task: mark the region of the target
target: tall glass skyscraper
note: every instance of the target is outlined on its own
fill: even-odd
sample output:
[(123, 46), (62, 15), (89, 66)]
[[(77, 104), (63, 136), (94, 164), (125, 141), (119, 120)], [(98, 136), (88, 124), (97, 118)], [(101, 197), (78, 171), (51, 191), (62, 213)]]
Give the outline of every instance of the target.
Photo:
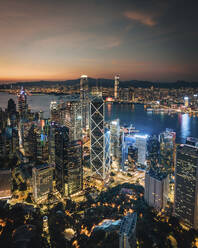
[[(107, 143), (105, 141), (104, 119), (104, 111), (105, 113), (104, 102), (102, 98), (103, 97), (96, 96), (91, 99), (90, 104), (90, 165), (92, 173), (92, 175), (98, 177), (103, 180), (105, 180), (109, 174), (110, 166), (109, 160), (106, 155), (106, 149), (105, 151)], [(107, 136), (105, 137), (109, 139), (109, 135), (105, 135)], [(108, 163), (105, 162), (108, 161)]]
[(174, 212), (175, 216), (179, 218), (186, 226), (191, 227), (198, 229), (198, 148), (189, 145), (185, 145), (181, 144), (177, 149), (177, 161), (175, 173), (175, 193), (174, 208)]
[(174, 167), (175, 163), (175, 143), (176, 133), (171, 130), (167, 129), (167, 130), (159, 135), (160, 147), (160, 165), (166, 169), (169, 173)]
[(79, 141), (74, 141), (70, 142), (69, 139), (69, 130), (67, 127), (63, 126), (56, 126), (55, 137), (55, 161), (56, 167), (55, 171), (56, 179), (56, 186), (60, 193), (61, 192), (64, 196), (68, 196), (78, 192), (78, 191), (82, 190), (83, 184), (83, 179), (82, 156), (82, 143), (79, 139)]
[(138, 149), (138, 163), (142, 165), (145, 165), (146, 161), (147, 145), (147, 140), (148, 136), (146, 135), (135, 135), (136, 141), (136, 146)]
[(19, 96), (18, 94), (18, 111), (20, 115), (20, 117), (25, 118), (27, 117), (28, 108), (27, 99), (27, 95), (24, 89), (23, 88), (22, 86)]
[(65, 102), (61, 109), (61, 123), (67, 127), (69, 128), (69, 135), (70, 141), (83, 139), (82, 138), (82, 117), (81, 106), (81, 102), (79, 101), (74, 100), (72, 101)]

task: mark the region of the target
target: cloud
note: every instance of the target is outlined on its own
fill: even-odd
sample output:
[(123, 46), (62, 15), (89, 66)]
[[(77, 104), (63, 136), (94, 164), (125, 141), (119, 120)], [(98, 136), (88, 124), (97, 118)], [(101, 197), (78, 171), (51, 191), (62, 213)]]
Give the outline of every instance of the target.
[(156, 17), (152, 14), (145, 13), (138, 11), (126, 11), (124, 14), (125, 17), (131, 20), (133, 20), (145, 25), (151, 27), (155, 26), (157, 23), (155, 19), (154, 21), (154, 17)]

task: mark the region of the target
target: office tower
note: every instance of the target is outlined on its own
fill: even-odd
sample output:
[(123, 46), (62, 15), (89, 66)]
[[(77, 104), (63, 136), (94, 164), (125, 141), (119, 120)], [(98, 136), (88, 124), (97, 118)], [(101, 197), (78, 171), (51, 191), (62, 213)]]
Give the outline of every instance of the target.
[(87, 75), (82, 75), (80, 81), (80, 97), (81, 105), (81, 109), (82, 115), (81, 113), (82, 118), (81, 123), (83, 129), (86, 130), (88, 129), (89, 125), (89, 102), (88, 97), (89, 99), (88, 93), (89, 95), (88, 83), (88, 79)]
[(121, 135), (121, 145), (122, 157), (121, 164), (122, 170), (126, 170), (125, 165), (128, 165), (128, 151), (129, 147), (130, 147), (134, 146), (135, 142), (135, 140), (134, 136), (130, 134), (130, 131), (129, 134), (127, 133), (122, 132)]
[(18, 111), (21, 118), (27, 118), (28, 108), (27, 99), (27, 95), (24, 89), (22, 88), (24, 87), (22, 87), (20, 92), (18, 96)]
[(80, 141), (76, 141), (70, 142), (69, 139), (69, 130), (67, 127), (61, 126), (56, 126), (55, 129), (56, 129), (55, 134), (55, 159), (56, 167), (55, 171), (56, 177), (56, 186), (60, 193), (61, 192), (64, 196), (68, 196), (78, 192), (82, 189), (83, 185), (82, 150), (82, 142)]
[(17, 128), (11, 127), (7, 126), (9, 127), (6, 127), (5, 131), (6, 139), (6, 145), (7, 149), (6, 151), (7, 155), (9, 155), (11, 157), (15, 156), (19, 148), (19, 141), (18, 132)]
[(87, 75), (82, 75), (80, 79), (80, 98), (81, 100), (85, 100), (86, 99), (86, 95), (88, 90), (88, 79)]
[(188, 107), (189, 105), (189, 99), (186, 95), (184, 98), (184, 103), (185, 107)]
[(56, 125), (53, 121), (50, 125), (49, 132), (49, 137), (48, 141), (49, 149), (49, 163), (55, 165), (55, 137), (56, 129)]
[(175, 191), (174, 208), (174, 212), (175, 216), (179, 218), (186, 226), (198, 229), (198, 206), (197, 202), (198, 198), (198, 148), (188, 145), (181, 145), (177, 147), (177, 160), (175, 172)]
[(104, 113), (105, 109), (104, 106), (104, 102), (102, 98), (102, 97), (97, 96), (99, 97), (93, 97), (90, 102), (90, 165), (92, 173), (92, 176), (97, 177), (103, 180), (105, 180), (108, 176), (110, 168), (108, 163), (107, 165), (105, 161), (106, 154), (105, 156), (105, 142)]
[(135, 135), (136, 141), (136, 146), (138, 149), (138, 163), (141, 165), (146, 165), (146, 161), (147, 145), (147, 141), (148, 135)]
[(40, 128), (42, 127), (37, 127), (35, 131), (36, 131), (36, 160), (41, 163), (46, 163), (48, 161), (49, 157), (48, 135), (44, 132), (46, 131)]
[(64, 106), (62, 108), (62, 114), (61, 118), (62, 120), (62, 124), (69, 128), (69, 137), (70, 141), (78, 140), (82, 139), (82, 117), (81, 106), (81, 102), (79, 101), (68, 101), (70, 102), (66, 102)]
[(151, 168), (150, 170), (146, 172), (145, 177), (145, 189), (144, 198), (148, 205), (155, 208), (155, 209), (160, 210), (165, 208), (167, 204), (168, 195), (169, 189), (169, 179), (167, 173), (163, 172), (158, 168), (153, 169)]
[(128, 159), (130, 163), (132, 163), (133, 166), (137, 163), (138, 159), (138, 151), (137, 147), (136, 147), (133, 145), (132, 145), (128, 147)]
[(186, 144), (193, 146), (198, 147), (198, 138), (192, 137), (187, 137), (186, 140)]
[(105, 146), (105, 150), (104, 152), (105, 160), (104, 162), (106, 167), (109, 168), (110, 168), (111, 158), (111, 151), (110, 136), (110, 131), (109, 129), (105, 127), (104, 130), (104, 134)]
[(52, 101), (50, 104), (50, 118), (52, 122), (60, 123), (60, 111), (58, 105), (56, 101)]
[(110, 134), (111, 150), (111, 155), (114, 161), (121, 159), (119, 158), (120, 152), (120, 121), (121, 120), (117, 119), (110, 122)]
[(2, 132), (0, 132), (0, 160), (2, 156), (3, 158), (5, 154), (5, 149), (4, 146), (5, 148), (4, 143), (4, 136)]
[(115, 76), (114, 89), (114, 98), (116, 101), (119, 97), (118, 95), (119, 81), (119, 76), (117, 75)]
[(0, 169), (0, 200), (3, 199), (11, 198), (12, 194), (11, 190), (12, 188), (12, 174), (11, 170), (8, 170)]
[(32, 170), (32, 176), (33, 190), (33, 194), (35, 201), (45, 200), (48, 194), (48, 193), (52, 192), (53, 188), (53, 175), (54, 167), (50, 165), (46, 164), (42, 164), (35, 166)]
[(129, 213), (125, 216), (123, 218), (121, 222), (119, 236), (119, 248), (135, 248), (137, 247), (136, 242), (136, 227), (137, 219), (137, 215), (135, 212), (131, 214)]
[(16, 155), (16, 151), (17, 152), (19, 148), (19, 144), (18, 131), (16, 128), (9, 126), (6, 127), (6, 128), (1, 131), (0, 132), (0, 157), (9, 157), (11, 158)]
[(69, 143), (67, 149), (67, 170), (65, 190), (65, 195), (69, 196), (70, 195), (77, 193), (83, 189), (83, 167), (82, 160), (83, 162), (82, 151), (82, 141), (78, 140), (77, 140)]
[(173, 169), (175, 165), (175, 143), (176, 133), (171, 130), (167, 129), (165, 129), (167, 130), (159, 135), (160, 149), (160, 165), (164, 168), (169, 172), (171, 172)]
[(23, 139), (22, 147), (21, 151), (23, 151), (23, 154), (28, 157), (32, 159), (36, 160), (37, 156), (37, 136), (35, 123), (31, 122), (26, 122), (28, 123), (23, 123), (21, 132), (22, 136), (22, 141)]
[(7, 111), (9, 115), (16, 114), (16, 105), (13, 99), (9, 99), (8, 102)]
[(5, 112), (6, 111), (3, 111), (0, 107), (0, 131), (1, 131), (6, 127), (7, 123), (7, 116)]
[(147, 163), (150, 167), (154, 167), (158, 166), (159, 161), (160, 149), (160, 144), (158, 138), (158, 136), (154, 135), (150, 136), (149, 135), (147, 149), (148, 154), (147, 159)]

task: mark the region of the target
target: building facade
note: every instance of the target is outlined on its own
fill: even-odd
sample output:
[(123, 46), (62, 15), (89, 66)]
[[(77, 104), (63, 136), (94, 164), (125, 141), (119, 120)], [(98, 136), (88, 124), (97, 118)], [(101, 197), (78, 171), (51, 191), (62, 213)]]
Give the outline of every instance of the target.
[(32, 170), (32, 176), (33, 192), (33, 196), (35, 201), (43, 200), (47, 198), (48, 193), (52, 192), (53, 188), (53, 177), (54, 167), (50, 165), (46, 164), (36, 165)]
[(169, 179), (167, 173), (164, 173), (159, 170), (161, 169), (155, 168), (156, 169), (151, 169), (145, 173), (145, 189), (144, 198), (146, 202), (149, 206), (153, 207), (158, 210), (164, 209), (166, 207), (168, 198), (169, 186)]
[(198, 148), (188, 145), (180, 145), (177, 149), (177, 162), (175, 172), (175, 188), (174, 211), (174, 215), (180, 219), (186, 226), (191, 227), (198, 229)]

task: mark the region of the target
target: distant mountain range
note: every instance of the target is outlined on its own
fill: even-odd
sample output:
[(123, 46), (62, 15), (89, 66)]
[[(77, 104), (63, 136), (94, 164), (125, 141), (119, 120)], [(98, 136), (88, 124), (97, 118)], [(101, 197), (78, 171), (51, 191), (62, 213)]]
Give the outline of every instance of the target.
[[(189, 82), (183, 81), (171, 82), (165, 83), (167, 82), (154, 82), (146, 81), (130, 80), (128, 81), (120, 81), (120, 83), (119, 87), (124, 88), (129, 87), (133, 87), (138, 88), (136, 87), (145, 88), (155, 87), (164, 88), (183, 88), (181, 87), (188, 88), (186, 87), (198, 88), (198, 82)], [(46, 86), (44, 87), (51, 86), (59, 86), (57, 87), (66, 86), (72, 86), (79, 87), (80, 79), (75, 79), (77, 80), (56, 81), (44, 81), (20, 82), (14, 83), (11, 85), (19, 87), (21, 86), (32, 87)], [(99, 87), (101, 86), (110, 88), (114, 86), (114, 80), (108, 79), (100, 79), (88, 78), (88, 83), (90, 87), (98, 86)], [(2, 84), (1, 86), (0, 84), (0, 88), (10, 88), (10, 84)]]

